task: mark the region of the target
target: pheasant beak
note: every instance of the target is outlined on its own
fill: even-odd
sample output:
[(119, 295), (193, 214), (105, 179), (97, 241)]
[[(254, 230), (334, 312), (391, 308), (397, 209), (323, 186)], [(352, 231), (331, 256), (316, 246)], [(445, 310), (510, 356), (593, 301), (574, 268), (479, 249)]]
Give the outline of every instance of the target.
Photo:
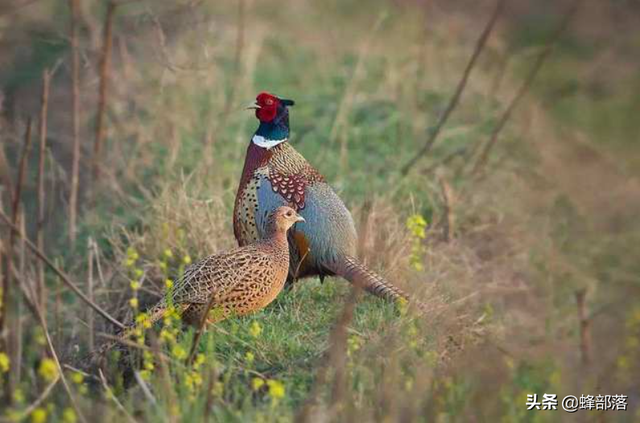
[(245, 108), (245, 110), (258, 109), (259, 109), (262, 107), (255, 102), (253, 102)]
[(306, 221), (302, 216), (298, 215), (296, 219), (296, 222), (306, 222)]

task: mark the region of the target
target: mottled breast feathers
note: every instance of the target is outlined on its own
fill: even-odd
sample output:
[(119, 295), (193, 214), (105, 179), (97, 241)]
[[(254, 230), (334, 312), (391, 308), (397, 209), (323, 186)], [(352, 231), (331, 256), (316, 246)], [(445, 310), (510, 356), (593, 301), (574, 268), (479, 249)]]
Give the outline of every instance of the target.
[[(260, 224), (265, 220), (267, 214), (278, 206), (288, 205), (298, 212), (306, 207), (305, 200), (307, 187), (319, 182), (324, 182), (324, 178), (307, 162), (305, 158), (286, 142), (269, 149), (260, 147), (252, 143), (249, 145), (240, 184), (236, 198), (234, 214), (234, 233), (241, 246), (261, 238)], [(272, 191), (276, 196), (269, 195), (266, 190)]]

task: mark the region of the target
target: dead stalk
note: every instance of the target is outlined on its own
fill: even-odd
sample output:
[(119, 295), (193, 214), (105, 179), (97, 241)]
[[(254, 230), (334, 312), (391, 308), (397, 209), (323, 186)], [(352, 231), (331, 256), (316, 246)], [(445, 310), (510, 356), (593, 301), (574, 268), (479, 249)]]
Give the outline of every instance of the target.
[(57, 374), (53, 381), (49, 383), (38, 398), (26, 408), (20, 414), (14, 421), (20, 421), (24, 420), (37, 408), (43, 403), (60, 380), (60, 376)]
[(590, 364), (591, 360), (591, 343), (590, 324), (590, 320), (587, 316), (586, 307), (586, 288), (575, 292), (575, 295), (577, 307), (577, 315), (579, 324), (580, 342), (580, 350), (582, 363), (586, 366)]
[(453, 191), (450, 185), (442, 176), (438, 176), (438, 179), (440, 186), (443, 205), (443, 210), (440, 224), (441, 224), (443, 231), (443, 237), (445, 242), (449, 242), (453, 233), (455, 221), (452, 209), (454, 201)]
[[(18, 381), (20, 373), (19, 363), (20, 359), (20, 351), (21, 335), (18, 297), (12, 293), (13, 286), (15, 233), (10, 232), (8, 242), (5, 250), (3, 267), (6, 272), (3, 279), (2, 300), (2, 314), (0, 324), (0, 333), (7, 331), (5, 346), (12, 363), (6, 382), (6, 393), (12, 393)], [(18, 167), (18, 173), (13, 191), (10, 223), (17, 227), (19, 224), (21, 195), (27, 166), (31, 140), (31, 118), (27, 122), (23, 144)]]
[(72, 246), (75, 244), (77, 219), (77, 212), (80, 158), (80, 72), (78, 35), (79, 5), (78, 0), (69, 0), (69, 5), (71, 12), (71, 26), (70, 31), (72, 62), (72, 108), (71, 112), (72, 118), (73, 151), (70, 188), (69, 207), (69, 239)]
[(97, 118), (93, 160), (93, 176), (95, 181), (99, 180), (100, 172), (100, 163), (102, 144), (105, 137), (105, 118), (107, 105), (108, 87), (110, 76), (110, 65), (113, 40), (112, 33), (114, 15), (117, 5), (110, 1), (108, 5), (105, 19), (103, 37), (103, 46), (101, 54), (100, 67), (100, 74), (99, 93)]
[[(47, 127), (48, 105), (50, 85), (50, 73), (48, 69), (43, 70), (43, 86), (41, 98), (39, 135), (39, 151), (38, 162), (37, 185), (37, 211), (36, 234), (36, 244), (39, 249), (44, 251), (44, 234), (45, 212), (45, 190), (44, 186), (45, 174), (45, 161), (46, 147)], [(39, 306), (43, 311), (43, 315), (46, 321), (45, 279), (44, 266), (42, 262), (38, 260), (37, 265), (37, 291)]]
[(515, 109), (520, 102), (526, 95), (539, 72), (542, 66), (553, 51), (558, 41), (569, 25), (584, 0), (575, 0), (563, 17), (559, 25), (548, 41), (541, 53), (537, 57), (535, 62), (519, 89), (501, 116), (490, 137), (483, 149), (472, 170), (472, 175), (477, 175), (486, 163), (489, 153), (497, 141), (499, 135)]
[[(93, 239), (89, 238), (88, 243), (88, 272), (87, 293), (88, 297), (92, 302), (94, 301), (93, 282), (93, 250), (91, 247)], [(93, 309), (90, 308), (88, 309), (87, 324), (89, 328), (88, 339), (89, 350), (92, 351), (94, 350), (94, 314)]]
[(458, 104), (461, 96), (466, 86), (469, 77), (474, 67), (481, 52), (483, 51), (487, 41), (495, 26), (497, 19), (503, 10), (506, 0), (497, 0), (496, 6), (493, 13), (478, 40), (472, 55), (466, 67), (453, 95), (435, 127), (431, 130), (430, 135), (422, 148), (418, 151), (414, 157), (407, 162), (401, 170), (401, 175), (406, 176), (419, 159), (430, 151), (442, 129), (446, 123), (449, 117)]
[[(63, 384), (64, 388), (77, 415), (80, 421), (84, 423), (87, 422), (79, 407), (75, 397), (72, 392), (64, 374), (64, 372), (55, 349), (49, 332), (41, 310), (37, 309), (37, 304), (34, 308), (36, 316), (35, 316), (43, 330), (48, 348), (57, 368), (58, 372)], [(27, 240), (23, 238), (25, 242), (29, 242)]]
[(128, 422), (133, 423), (137, 423), (137, 421), (128, 413), (126, 409), (118, 399), (111, 389), (108, 385), (107, 381), (101, 369), (98, 369), (99, 375), (100, 380), (103, 388), (107, 394), (107, 397), (111, 399), (114, 403), (120, 412), (124, 415)]

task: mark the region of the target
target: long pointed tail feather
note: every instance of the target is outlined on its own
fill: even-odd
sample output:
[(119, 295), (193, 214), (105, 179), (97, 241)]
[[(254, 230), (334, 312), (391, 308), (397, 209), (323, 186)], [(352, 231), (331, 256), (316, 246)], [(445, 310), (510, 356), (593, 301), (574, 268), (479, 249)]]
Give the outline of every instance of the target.
[[(123, 344), (120, 340), (127, 341), (134, 333), (138, 326), (138, 322), (132, 322), (125, 327), (117, 336), (118, 340), (112, 340), (102, 345), (91, 352), (81, 360), (82, 367), (86, 368), (100, 366), (100, 363), (104, 361), (106, 354), (113, 349)], [(167, 308), (166, 303), (163, 299), (146, 312), (148, 322), (152, 325), (164, 317)]]
[(331, 270), (337, 275), (346, 279), (353, 284), (361, 287), (366, 291), (375, 296), (394, 301), (402, 299), (408, 301), (410, 298), (408, 294), (393, 285), (380, 276), (369, 269), (354, 257), (345, 256), (338, 259), (332, 267), (331, 265)]

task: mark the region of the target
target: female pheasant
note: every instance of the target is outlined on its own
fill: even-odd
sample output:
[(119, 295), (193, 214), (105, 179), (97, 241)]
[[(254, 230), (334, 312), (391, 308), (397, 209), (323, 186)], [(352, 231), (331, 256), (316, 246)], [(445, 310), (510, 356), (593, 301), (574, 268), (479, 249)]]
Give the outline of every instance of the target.
[(271, 211), (283, 205), (292, 207), (305, 218), (305, 222), (296, 224), (289, 234), (290, 251), (289, 280), (318, 275), (322, 280), (325, 276), (338, 275), (380, 297), (392, 299), (402, 298), (407, 299), (407, 295), (368, 269), (355, 258), (357, 237), (354, 222), (350, 213), (341, 200), (317, 170), (287, 142), (289, 135), (289, 115), (288, 106), (293, 106), (295, 102), (264, 92), (258, 95), (255, 103), (248, 108), (253, 109), (260, 123), (249, 144), (235, 202), (234, 215), (234, 233), (239, 245), (247, 245), (267, 235), (267, 217)]
[[(153, 324), (165, 316), (171, 304), (185, 323), (195, 325), (199, 324), (212, 296), (215, 296), (211, 313), (207, 318), (207, 323), (211, 324), (227, 318), (232, 315), (244, 315), (262, 309), (272, 302), (281, 291), (287, 278), (289, 262), (289, 249), (286, 233), (296, 222), (304, 222), (304, 218), (291, 208), (283, 206), (268, 214), (265, 220), (265, 237), (253, 243), (228, 251), (212, 255), (188, 267), (182, 278), (168, 295), (146, 312), (147, 322)], [(92, 355), (91, 361), (101, 357), (119, 342), (115, 341), (105, 345)], [(122, 340), (130, 337), (136, 329), (136, 324), (132, 323), (119, 336)]]

